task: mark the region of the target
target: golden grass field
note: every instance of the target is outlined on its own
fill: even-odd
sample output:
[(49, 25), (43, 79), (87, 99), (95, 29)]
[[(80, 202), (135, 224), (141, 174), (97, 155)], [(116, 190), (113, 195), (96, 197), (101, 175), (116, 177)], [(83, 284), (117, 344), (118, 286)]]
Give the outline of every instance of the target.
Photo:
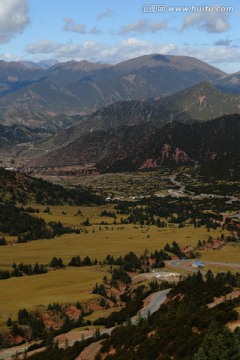
[(70, 267), (62, 270), (50, 271), (46, 274), (31, 276), (28, 277), (12, 278), (8, 280), (2, 280), (1, 285), (0, 302), (1, 306), (0, 315), (0, 324), (6, 323), (8, 316), (16, 317), (17, 313), (20, 308), (26, 308), (29, 310), (41, 310), (42, 307), (54, 302), (65, 303), (75, 303), (79, 300), (83, 302), (95, 297), (97, 297), (90, 293), (96, 282), (100, 283), (102, 282), (103, 274), (94, 270), (94, 268), (76, 268)]
[[(78, 234), (67, 234), (48, 240), (39, 240), (21, 244), (16, 244), (0, 247), (0, 269), (10, 269), (13, 262), (28, 264), (33, 264), (37, 262), (41, 264), (48, 264), (53, 256), (61, 257), (66, 266), (72, 257), (78, 255), (82, 258), (88, 255), (92, 259), (98, 258), (101, 262), (108, 254), (118, 256), (133, 251), (140, 255), (146, 248), (150, 251), (159, 250), (165, 246), (167, 242), (171, 244), (174, 240), (182, 247), (187, 245), (196, 247), (198, 240), (206, 240), (210, 236), (215, 238), (221, 235), (221, 229), (213, 230), (208, 232), (206, 228), (195, 228), (189, 225), (184, 228), (179, 228), (175, 226), (164, 228), (128, 225), (98, 225), (102, 220), (112, 224), (114, 219), (99, 217), (99, 213), (104, 209), (113, 211), (113, 205), (101, 207), (50, 206), (51, 214), (46, 214), (42, 212), (47, 206), (34, 206), (40, 208), (40, 213), (35, 215), (44, 218), (47, 222), (54, 221), (60, 221), (65, 225), (80, 227), (81, 222), (85, 221), (87, 217), (92, 225), (85, 228), (89, 232)], [(101, 283), (105, 273), (100, 267), (97, 271), (95, 267), (75, 268), (69, 267), (62, 270), (50, 271), (46, 274), (1, 280), (0, 303), (0, 325), (4, 324), (9, 315), (15, 318), (19, 309), (24, 308), (33, 310), (53, 302), (70, 303), (83, 302), (93, 297), (91, 291), (96, 282)], [(221, 250), (206, 250), (202, 252), (202, 259), (207, 260), (235, 262), (239, 262), (239, 248), (228, 245)], [(79, 216), (75, 216), (78, 210), (83, 213)], [(62, 214), (63, 209), (66, 215)]]
[[(216, 237), (221, 235), (221, 229), (207, 231), (205, 227), (195, 228), (190, 225), (183, 228), (171, 224), (166, 228), (158, 228), (155, 226), (141, 226), (129, 224), (105, 225), (98, 225), (102, 221), (113, 222), (113, 218), (101, 217), (99, 215), (103, 209), (113, 210), (113, 205), (105, 207), (64, 207), (64, 211), (68, 215), (62, 215), (62, 207), (58, 206), (50, 207), (52, 214), (40, 213), (35, 215), (44, 218), (47, 222), (60, 220), (65, 225), (70, 225), (83, 228), (80, 224), (88, 218), (90, 219), (91, 226), (86, 227), (88, 233), (74, 234), (65, 234), (60, 237), (56, 237), (52, 239), (34, 241), (22, 244), (14, 244), (10, 246), (0, 248), (0, 254), (1, 258), (0, 267), (5, 268), (10, 267), (15, 260), (16, 263), (23, 262), (29, 265), (37, 262), (46, 264), (50, 262), (53, 256), (61, 257), (65, 264), (69, 262), (72, 256), (78, 255), (82, 258), (88, 255), (91, 258), (96, 258), (101, 261), (105, 258), (107, 254), (118, 256), (133, 251), (140, 255), (146, 248), (150, 251), (159, 250), (165, 246), (167, 242), (171, 244), (173, 241), (177, 241), (180, 246), (196, 246), (199, 240), (207, 240), (209, 236)], [(80, 208), (82, 216), (74, 216)]]
[(239, 263), (240, 265), (240, 244), (228, 243), (230, 244), (226, 244), (222, 250), (209, 251), (205, 250), (201, 252), (202, 256), (202, 259), (208, 261), (224, 262), (235, 263)]

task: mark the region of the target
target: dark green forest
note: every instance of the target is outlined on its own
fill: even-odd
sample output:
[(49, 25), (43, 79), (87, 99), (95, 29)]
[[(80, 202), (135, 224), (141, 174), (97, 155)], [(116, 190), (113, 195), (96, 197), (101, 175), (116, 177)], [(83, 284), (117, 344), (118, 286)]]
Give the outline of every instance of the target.
[(233, 300), (226, 301), (210, 309), (206, 305), (212, 302), (214, 296), (225, 295), (230, 292), (233, 287), (240, 285), (240, 274), (234, 275), (227, 273), (222, 273), (215, 276), (209, 271), (206, 276), (206, 280), (204, 280), (200, 272), (181, 281), (169, 292), (169, 301), (165, 304), (155, 313), (147, 319), (140, 319), (138, 326), (130, 325), (117, 327), (113, 332), (111, 337), (103, 343), (102, 353), (108, 352), (111, 349), (116, 349), (116, 355), (107, 355), (106, 360), (168, 360), (172, 359), (176, 360), (181, 359), (188, 360), (192, 359), (196, 360), (205, 359), (217, 360), (221, 359), (226, 360), (240, 359), (240, 329), (238, 328), (235, 332), (231, 332), (226, 326), (228, 322), (238, 319), (238, 314), (235, 308), (240, 305), (240, 297)]

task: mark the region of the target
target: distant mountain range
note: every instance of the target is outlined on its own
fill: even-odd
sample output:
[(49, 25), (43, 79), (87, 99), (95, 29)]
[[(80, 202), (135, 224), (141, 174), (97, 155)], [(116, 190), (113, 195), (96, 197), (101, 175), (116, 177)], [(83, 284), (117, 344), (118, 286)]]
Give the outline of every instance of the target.
[(215, 86), (220, 90), (227, 93), (234, 94), (240, 94), (240, 72), (239, 72), (232, 74), (214, 82)]
[(48, 69), (53, 66), (59, 63), (59, 61), (54, 59), (49, 59), (51, 60), (42, 60), (37, 62), (29, 61), (22, 61), (20, 62), (30, 68), (37, 68)]
[(72, 113), (90, 113), (116, 101), (131, 100), (148, 100), (166, 96), (195, 85), (203, 81), (217, 82), (220, 87), (222, 80), (226, 81), (227, 74), (216, 68), (194, 58), (181, 56), (168, 56), (157, 54), (153, 54), (129, 60), (116, 65), (90, 63), (86, 61), (59, 63), (52, 61), (38, 64), (26, 62), (8, 62), (0, 61), (0, 116), (11, 110), (29, 110), (35, 112)]
[(182, 163), (189, 164), (211, 165), (214, 170), (213, 162), (219, 169), (222, 162), (239, 168), (239, 146), (235, 140), (239, 130), (240, 96), (240, 73), (229, 75), (205, 63), (194, 58), (153, 54), (126, 61), (116, 65), (90, 63), (86, 61), (61, 63), (50, 62), (44, 65), (15, 62), (8, 63), (0, 61), (0, 149), (7, 149), (15, 145), (29, 143), (15, 150), (11, 148), (11, 157), (17, 156), (24, 162), (31, 160), (28, 167), (48, 166), (83, 165), (94, 163), (100, 172), (135, 170), (148, 167), (175, 166)]

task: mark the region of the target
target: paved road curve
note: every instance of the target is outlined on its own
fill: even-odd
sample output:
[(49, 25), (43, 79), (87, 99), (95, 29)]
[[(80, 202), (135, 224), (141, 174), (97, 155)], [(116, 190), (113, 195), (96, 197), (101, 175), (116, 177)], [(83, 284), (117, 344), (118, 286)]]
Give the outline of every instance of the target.
[[(186, 266), (186, 262), (187, 263), (191, 262), (191, 260), (170, 260), (172, 261), (168, 261), (168, 264), (176, 268), (187, 270), (191, 272), (196, 272), (199, 270), (203, 271), (199, 268), (194, 268), (190, 266)], [(240, 269), (240, 263), (236, 263), (220, 262), (205, 261), (201, 261), (203, 264), (210, 265), (226, 266), (230, 267), (234, 267), (238, 269)]]
[[(149, 313), (152, 314), (157, 311), (162, 304), (163, 304), (167, 297), (167, 295), (171, 289), (165, 289), (167, 290), (162, 290), (155, 293), (153, 295), (150, 302), (141, 310), (140, 309), (139, 315), (144, 318), (146, 319), (147, 318)], [(111, 333), (115, 327), (105, 330), (102, 331), (101, 334), (111, 334)], [(135, 315), (131, 320), (133, 325), (137, 325), (137, 317), (139, 316)]]
[(149, 313), (152, 314), (158, 310), (161, 305), (166, 300), (167, 296), (167, 295), (171, 289), (167, 289), (158, 292), (154, 294), (150, 302), (145, 308), (140, 311), (140, 313), (143, 318), (147, 318), (147, 317)]

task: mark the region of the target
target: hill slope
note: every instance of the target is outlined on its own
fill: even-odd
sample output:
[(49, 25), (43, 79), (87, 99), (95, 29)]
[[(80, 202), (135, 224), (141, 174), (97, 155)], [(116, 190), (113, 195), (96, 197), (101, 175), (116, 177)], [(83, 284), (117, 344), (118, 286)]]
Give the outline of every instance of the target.
[(0, 119), (0, 148), (8, 148), (18, 144), (25, 143), (30, 143), (42, 140), (47, 138), (62, 129), (70, 126), (81, 120), (82, 117), (79, 115), (75, 115), (75, 116), (59, 114), (59, 115), (39, 113), (34, 113), (30, 111), (26, 110), (22, 110), (18, 111), (8, 111), (5, 116)]
[(221, 116), (224, 114), (240, 113), (240, 96), (238, 95), (227, 94), (218, 90), (208, 82), (203, 82), (201, 83), (165, 98), (161, 100), (161, 105), (164, 110), (164, 114), (167, 119), (171, 113), (173, 120), (179, 120), (185, 122), (191, 120), (204, 121)]
[(25, 126), (19, 125), (4, 126), (0, 125), (0, 148), (7, 149), (5, 148), (11, 147), (18, 144), (32, 142), (39, 140), (44, 137), (46, 137), (50, 134), (47, 130), (41, 129), (42, 130), (35, 129), (31, 129)]
[(162, 166), (173, 167), (186, 164), (192, 165), (199, 164), (202, 170), (210, 175), (224, 177), (229, 175), (229, 168), (234, 169), (236, 177), (240, 175), (240, 146), (238, 136), (240, 129), (240, 115), (226, 115), (222, 117), (208, 122), (193, 124), (187, 124), (177, 123), (169, 124), (150, 135), (130, 149), (129, 148), (128, 156), (121, 160), (116, 160), (113, 153), (107, 160), (98, 164), (98, 167), (110, 171), (117, 171), (132, 168), (138, 169), (148, 167), (149, 161), (156, 166)]
[[(75, 163), (79, 156), (79, 151), (74, 151), (73, 148), (81, 148), (80, 142), (88, 141), (88, 148), (95, 138), (94, 133), (100, 131), (103, 137), (102, 144), (98, 143), (101, 150), (106, 136), (102, 132), (113, 130), (118, 128), (135, 126), (141, 124), (150, 130), (152, 125), (159, 128), (172, 121), (179, 121), (186, 123), (197, 121), (201, 121), (216, 117), (229, 113), (236, 113), (240, 112), (239, 102), (240, 97), (236, 95), (223, 94), (206, 82), (204, 82), (191, 88), (184, 90), (173, 95), (162, 99), (148, 102), (132, 101), (128, 101), (116, 103), (103, 108), (84, 118), (79, 122), (74, 125), (60, 131), (49, 138), (38, 143), (34, 146), (41, 151), (39, 152), (32, 148), (21, 155), (32, 159), (42, 154), (42, 152), (47, 152), (64, 147), (74, 141), (79, 142), (79, 145), (74, 145), (55, 155), (45, 156), (43, 163), (47, 165), (47, 158), (51, 159), (50, 164), (54, 164), (53, 158), (56, 158), (56, 164), (63, 163), (63, 158), (69, 163)], [(100, 132), (96, 137), (96, 139), (100, 137)], [(81, 139), (82, 135), (86, 138)]]
[(85, 204), (89, 205), (94, 204), (102, 204), (102, 199), (98, 196), (95, 195), (86, 189), (66, 189), (59, 185), (55, 185), (41, 179), (36, 179), (21, 173), (7, 170), (0, 168), (0, 202), (15, 201), (25, 204), (28, 202), (33, 202), (41, 204), (53, 205), (60, 204), (72, 204), (81, 205)]
[(56, 114), (50, 113), (32, 112), (28, 110), (19, 110), (17, 111), (9, 111), (0, 119), (0, 123), (5, 126), (18, 125), (27, 126), (32, 129), (44, 129), (51, 133), (58, 131), (63, 128), (65, 128), (73, 124), (82, 119), (82, 115), (76, 115)]
[(162, 166), (173, 167), (184, 164), (192, 165), (193, 166), (197, 163), (202, 166), (210, 172), (221, 176), (229, 172), (228, 169), (233, 168), (236, 174), (240, 173), (240, 146), (238, 134), (240, 133), (240, 115), (226, 115), (222, 117), (208, 122), (187, 124), (175, 122), (158, 129), (151, 123), (132, 126), (103, 132), (101, 131), (85, 135), (62, 148), (54, 151), (45, 156), (30, 163), (29, 167), (42, 166), (61, 166), (69, 164), (77, 164), (96, 163), (97, 167), (100, 171), (122, 171), (135, 170), (147, 167), (158, 167)]
[(214, 85), (219, 89), (224, 92), (234, 94), (240, 94), (240, 72), (238, 72), (233, 74), (232, 74), (214, 82)]
[[(102, 108), (87, 116), (73, 115), (34, 113), (28, 110), (14, 111), (8, 111), (1, 120), (0, 123), (8, 126), (16, 124), (23, 126), (27, 123), (29, 129), (42, 129), (43, 136), (54, 134), (49, 138), (37, 144), (37, 148), (46, 151), (61, 147), (68, 144), (83, 135), (97, 131), (104, 131), (124, 126), (130, 126), (142, 123), (153, 122), (158, 128), (170, 121), (179, 121), (183, 122), (202, 121), (217, 117), (223, 114), (234, 113), (240, 112), (240, 96), (222, 93), (207, 82), (203, 82), (185, 90), (178, 92), (171, 96), (157, 100), (144, 102), (140, 101), (124, 101), (115, 103)], [(32, 140), (37, 139), (33, 134)], [(32, 156), (36, 156), (33, 151)]]

